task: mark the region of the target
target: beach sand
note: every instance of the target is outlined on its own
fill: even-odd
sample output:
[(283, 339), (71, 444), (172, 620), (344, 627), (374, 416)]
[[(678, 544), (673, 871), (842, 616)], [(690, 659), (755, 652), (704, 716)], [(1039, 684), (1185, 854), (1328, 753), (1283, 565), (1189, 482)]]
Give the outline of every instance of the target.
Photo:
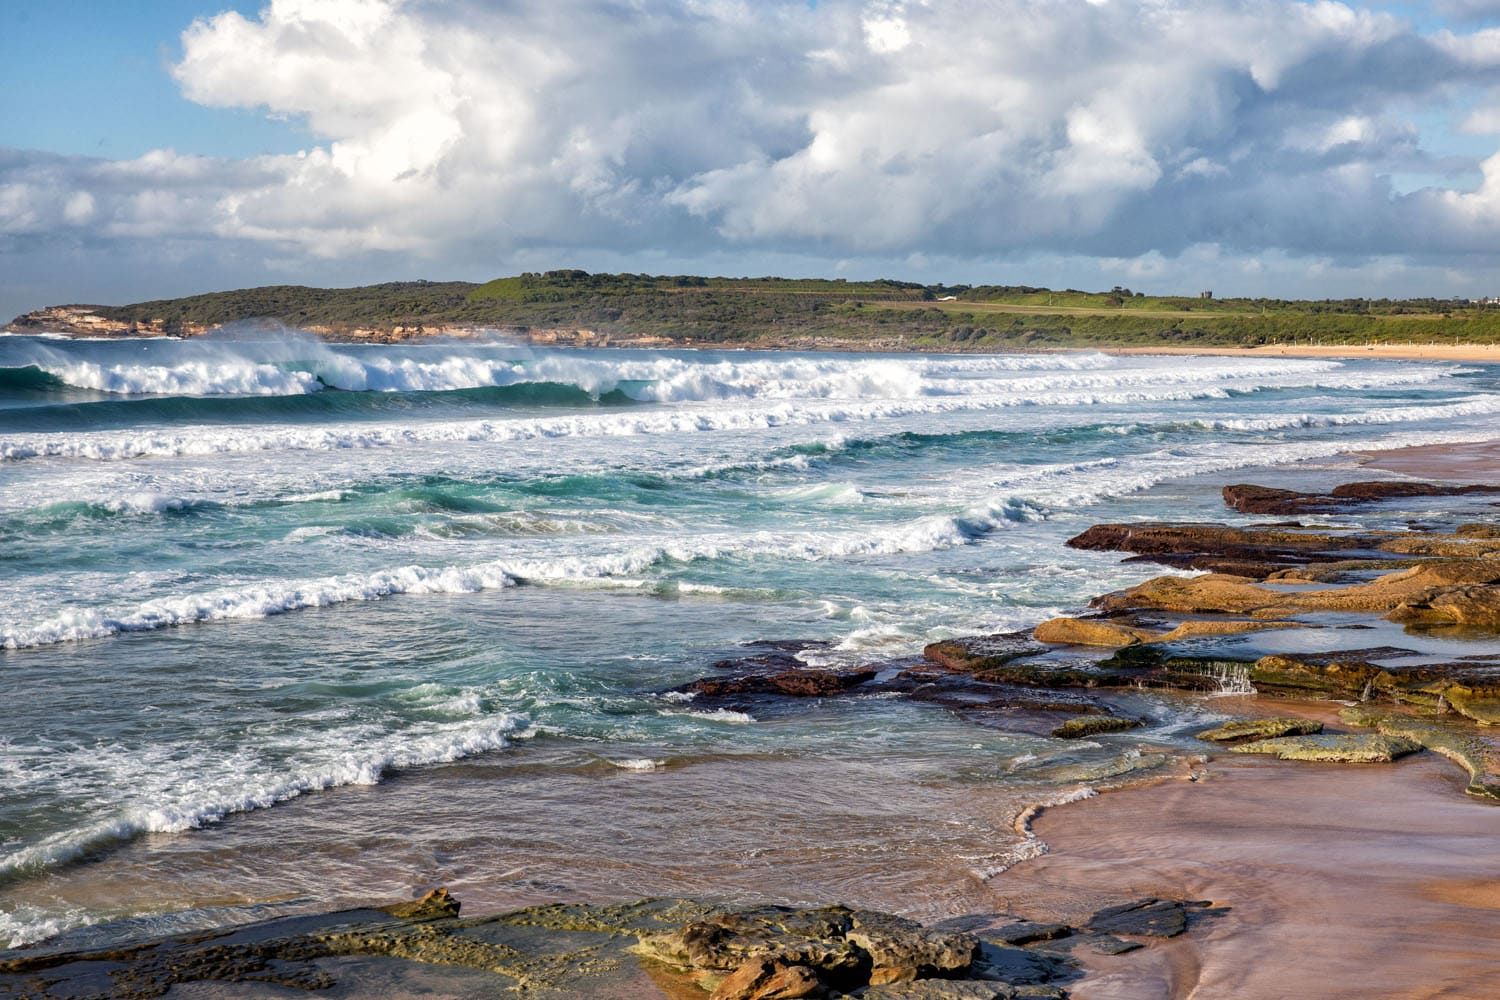
[(1202, 355), (1248, 357), (1325, 358), (1347, 358), (1500, 363), (1500, 344), (1389, 344), (1367, 345), (1274, 345), (1251, 347), (1108, 347), (1096, 349), (1107, 354), (1130, 355)]
[[(1033, 825), (1052, 853), (1008, 872), (997, 884), (1013, 909), (1071, 922), (1085, 919), (1102, 892), (1120, 902), (1151, 895), (1208, 900), (1231, 909), (1161, 949), (1110, 958), (1085, 955), (1092, 973), (1073, 990), (1077, 1000), (1118, 1000), (1151, 997), (1281, 1000), (1288, 997), (1483, 998), (1497, 996), (1500, 942), (1500, 805), (1466, 798), (1460, 769), (1431, 753), (1388, 765), (1324, 765), (1221, 756), (1206, 765), (1203, 780), (1171, 782), (1113, 793), (1043, 814)], [(1500, 482), (1500, 440), (1485, 443), (1429, 446), (1358, 454), (1364, 466), (1421, 478), (1460, 482)], [(1266, 702), (1243, 706), (1264, 715), (1303, 714), (1337, 727), (1335, 703)]]
[(1422, 446), (1396, 450), (1358, 453), (1356, 457), (1367, 467), (1419, 478), (1469, 483), (1500, 483), (1500, 439), (1486, 442)]
[(1052, 847), (1051, 855), (1015, 869), (997, 883), (1015, 910), (1071, 921), (1084, 920), (1102, 892), (1121, 901), (1153, 896), (1208, 900), (1229, 912), (1205, 919), (1187, 935), (1144, 953), (1102, 958), (1080, 950), (1091, 971), (1073, 990), (1076, 1000), (1120, 1000), (1150, 997), (1280, 1000), (1290, 997), (1349, 998), (1493, 998), (1500, 953), (1500, 807), (1464, 797), (1456, 768), (1427, 754), (1392, 765), (1323, 765), (1229, 758), (1210, 763), (1204, 778), (1109, 794), (1041, 816), (1034, 828)]

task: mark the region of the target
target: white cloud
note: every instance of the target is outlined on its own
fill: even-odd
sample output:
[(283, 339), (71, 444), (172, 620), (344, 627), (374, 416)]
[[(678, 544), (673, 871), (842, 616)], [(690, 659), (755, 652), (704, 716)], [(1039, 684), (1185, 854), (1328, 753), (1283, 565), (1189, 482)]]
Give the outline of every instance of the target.
[[(794, 255), (808, 261), (1002, 260), (1020, 254), (1138, 263), (1117, 272), (1163, 278), (1276, 254), (1345, 260), (1482, 255), (1487, 267), (1500, 243), (1500, 167), (1487, 160), (1478, 190), (1445, 189), (1455, 164), (1424, 149), (1413, 116), (1457, 110), (1461, 102), (1500, 84), (1500, 31), (1443, 30), (1426, 36), (1400, 17), (1325, 0), (876, 0), (755, 0), (274, 0), (254, 18), (228, 12), (187, 26), (174, 74), (185, 97), (210, 106), (248, 108), (301, 120), (317, 142), (301, 154), (222, 161), (161, 150), (131, 161), (107, 161), (13, 152), (0, 157), (0, 229), (35, 254), (47, 239), (193, 240), (320, 268), (366, 255), (396, 255), (414, 273), (471, 261), (588, 255)], [(1495, 112), (1479, 108), (1467, 121), (1471, 132), (1497, 132)], [(1433, 186), (1402, 195), (1389, 177), (1431, 176)]]

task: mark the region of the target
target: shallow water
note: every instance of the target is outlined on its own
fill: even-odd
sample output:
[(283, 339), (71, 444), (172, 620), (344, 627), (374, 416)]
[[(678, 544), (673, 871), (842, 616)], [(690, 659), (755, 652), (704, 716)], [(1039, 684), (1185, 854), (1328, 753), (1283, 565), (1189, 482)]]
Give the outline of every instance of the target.
[(909, 655), (936, 637), (1026, 626), (1153, 572), (1061, 543), (1098, 519), (1224, 517), (1214, 489), (1230, 471), (1398, 444), (1486, 438), (1500, 403), (1494, 369), (1446, 364), (1078, 355), (936, 357), (685, 352), (538, 351), (499, 343), (337, 348), (305, 341), (75, 342), (13, 337), (0, 339), (0, 657), (10, 697), (0, 708), (0, 943), (20, 944), (99, 919), (232, 904), (304, 905), (449, 881), (482, 902), (696, 891), (846, 899), (922, 913), (952, 910), (1031, 845), (1010, 824), (1024, 803), (1081, 793), (1094, 778), (1173, 746), (1173, 714), (1202, 710), (1163, 703), (1161, 729), (1077, 745), (965, 724), (938, 709), (871, 697), (768, 716), (702, 708), (662, 694), (753, 639), (827, 639), (809, 661), (851, 663)]

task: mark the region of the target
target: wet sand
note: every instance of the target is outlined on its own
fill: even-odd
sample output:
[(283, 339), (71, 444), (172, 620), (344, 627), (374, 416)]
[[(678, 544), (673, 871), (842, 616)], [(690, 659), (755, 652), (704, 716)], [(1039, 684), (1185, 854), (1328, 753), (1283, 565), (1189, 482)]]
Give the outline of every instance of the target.
[(1118, 792), (1042, 815), (1034, 825), (1054, 853), (1009, 872), (996, 886), (1014, 909), (1074, 921), (1085, 918), (1102, 893), (1123, 900), (1154, 895), (1208, 900), (1231, 909), (1161, 949), (1111, 958), (1086, 956), (1092, 973), (1073, 989), (1076, 1000), (1119, 1000), (1148, 997), (1278, 1000), (1289, 997), (1492, 998), (1500, 951), (1500, 807), (1464, 797), (1457, 769), (1431, 754), (1390, 765), (1323, 765), (1234, 758), (1212, 761), (1202, 779)]
[[(1280, 1000), (1287, 997), (1486, 998), (1495, 996), (1500, 944), (1500, 805), (1467, 798), (1460, 769), (1429, 752), (1389, 765), (1308, 764), (1219, 755), (1205, 767), (1203, 778), (1122, 791), (1041, 815), (1032, 826), (1053, 853), (1012, 870), (997, 885), (1014, 909), (1074, 922), (1085, 917), (1103, 893), (1116, 902), (1151, 895), (1211, 900), (1232, 910), (1161, 949), (1113, 958), (1087, 957), (1092, 973), (1073, 990), (1077, 1000), (1121, 1000), (1150, 997)], [(1500, 441), (1356, 454), (1364, 466), (1427, 479), (1461, 482), (1500, 482)], [(1302, 713), (1337, 727), (1336, 703), (1289, 704), (1267, 701), (1255, 707), (1264, 715)]]
[(1500, 439), (1485, 442), (1423, 446), (1394, 450), (1356, 453), (1363, 466), (1420, 478), (1462, 482), (1500, 482)]

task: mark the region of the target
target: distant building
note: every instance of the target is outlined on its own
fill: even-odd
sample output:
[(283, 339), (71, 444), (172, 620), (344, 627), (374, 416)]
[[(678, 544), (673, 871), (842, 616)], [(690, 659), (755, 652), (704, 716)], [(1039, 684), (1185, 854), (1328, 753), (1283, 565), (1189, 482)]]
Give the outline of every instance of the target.
[(1212, 290), (1206, 290), (1199, 293), (1199, 299), (1210, 300), (1214, 297)]
[(957, 295), (947, 295), (939, 297), (936, 301), (957, 301)]

